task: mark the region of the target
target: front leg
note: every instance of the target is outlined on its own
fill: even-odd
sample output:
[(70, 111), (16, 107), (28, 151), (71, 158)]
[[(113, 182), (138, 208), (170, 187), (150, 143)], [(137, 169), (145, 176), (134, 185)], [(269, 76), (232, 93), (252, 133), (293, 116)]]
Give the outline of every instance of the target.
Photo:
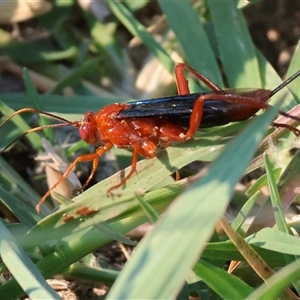
[(99, 158), (107, 151), (111, 148), (112, 148), (112, 144), (108, 143), (103, 146), (96, 149), (95, 153), (88, 154), (82, 155), (78, 157), (73, 161), (62, 175), (58, 181), (50, 188), (40, 200), (38, 203), (36, 207), (37, 212), (40, 213), (40, 208), (43, 203), (46, 199), (51, 193), (61, 182), (67, 178), (72, 171), (78, 162), (85, 162), (92, 161), (93, 165), (91, 173), (86, 182), (83, 186), (82, 189), (84, 189), (95, 174), (98, 164)]

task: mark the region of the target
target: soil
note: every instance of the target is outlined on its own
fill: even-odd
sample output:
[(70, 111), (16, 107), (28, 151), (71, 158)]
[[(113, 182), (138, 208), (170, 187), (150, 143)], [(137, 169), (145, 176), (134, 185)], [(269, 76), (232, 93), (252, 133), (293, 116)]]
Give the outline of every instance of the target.
[(267, 0), (248, 7), (244, 10), (245, 17), (254, 43), (281, 76), (284, 76), (300, 37), (300, 1), (289, 0), (281, 1), (275, 1)]

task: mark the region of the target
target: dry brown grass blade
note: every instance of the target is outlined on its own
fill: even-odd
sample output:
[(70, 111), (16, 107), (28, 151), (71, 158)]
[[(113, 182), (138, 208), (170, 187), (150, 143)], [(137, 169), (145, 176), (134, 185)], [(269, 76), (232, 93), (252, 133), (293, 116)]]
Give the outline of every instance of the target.
[[(275, 272), (268, 265), (248, 243), (232, 228), (226, 218), (222, 217), (220, 221), (222, 225), (223, 229), (232, 242), (243, 256), (256, 273), (266, 282), (271, 276), (275, 274)], [(299, 298), (293, 293), (291, 289), (287, 288), (283, 293), (284, 299), (288, 299), (299, 300)]]
[(53, 9), (53, 5), (50, 1), (42, 0), (33, 0), (35, 1), (27, 0), (15, 0), (13, 1), (8, 0), (0, 2), (0, 24), (14, 23), (26, 21), (35, 17), (39, 16), (48, 12)]

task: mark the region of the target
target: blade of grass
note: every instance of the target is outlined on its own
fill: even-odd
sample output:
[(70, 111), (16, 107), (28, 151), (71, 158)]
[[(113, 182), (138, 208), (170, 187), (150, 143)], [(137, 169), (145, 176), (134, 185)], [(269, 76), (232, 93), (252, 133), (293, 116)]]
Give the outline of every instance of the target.
[(143, 200), (143, 198), (137, 192), (136, 195), (136, 199), (138, 200), (139, 204), (151, 223), (155, 223), (158, 219), (159, 217), (159, 215), (149, 203)]
[[(248, 196), (252, 195), (257, 192), (263, 187), (267, 185), (267, 174), (264, 174), (258, 178), (248, 189), (246, 192), (246, 193)], [(281, 168), (276, 168), (278, 169), (273, 169), (272, 172), (275, 179), (275, 180), (279, 180), (281, 173)]]
[[(186, 55), (189, 64), (209, 78), (219, 86), (223, 86), (223, 82), (221, 76), (212, 48), (210, 46), (208, 39), (198, 15), (192, 6), (191, 3), (179, 1), (173, 1), (171, 6), (167, 1), (160, 0), (159, 4), (161, 8), (166, 16), (171, 29), (174, 31), (176, 37), (179, 41)], [(178, 16), (185, 20), (185, 26), (182, 26), (182, 22), (178, 22)], [(201, 52), (199, 51), (199, 47), (195, 47), (195, 45), (201, 45)], [(188, 27), (188, 33), (186, 32)]]
[[(273, 89), (282, 83), (282, 80), (274, 69), (266, 59), (260, 52), (260, 51), (256, 49), (256, 54), (258, 61), (259, 65), (260, 75), (262, 79), (262, 87), (267, 88), (272, 90)], [(279, 92), (275, 96), (270, 99), (269, 103), (272, 105), (276, 102), (276, 99), (284, 99), (281, 109), (285, 110), (285, 111), (290, 109), (295, 105), (297, 104), (295, 97), (289, 92), (288, 93), (289, 88), (288, 86), (288, 89), (285, 89)], [(295, 55), (300, 56), (300, 55), (295, 53)], [(291, 87), (294, 83), (291, 83)]]
[(11, 193), (7, 191), (1, 186), (0, 187), (0, 200), (4, 205), (10, 209), (19, 220), (20, 222), (30, 228), (36, 224), (39, 219), (40, 219), (35, 211), (30, 207), (11, 194)]
[[(117, 217), (125, 211), (130, 211), (133, 213), (140, 209), (140, 208), (133, 193), (123, 193), (120, 197), (116, 197), (113, 201), (111, 197), (101, 196), (101, 201), (95, 201), (98, 197), (95, 198), (95, 194), (99, 194), (99, 190), (104, 190), (100, 188), (93, 196), (82, 194), (75, 198), (76, 202), (70, 205), (63, 207), (41, 220), (27, 235), (22, 242), (22, 245), (27, 249), (31, 248), (37, 245), (43, 244), (50, 240), (54, 240), (58, 241), (65, 238), (69, 235), (73, 234), (100, 223)], [(144, 197), (144, 201), (154, 202), (156, 204), (155, 208), (157, 211), (157, 206), (161, 212), (183, 189), (187, 184), (178, 184), (147, 193)], [(94, 213), (84, 218), (76, 213), (81, 207), (87, 207), (96, 211)], [(64, 216), (73, 216), (72, 220), (68, 222), (64, 222)], [(144, 213), (140, 213), (144, 217)]]
[(241, 11), (237, 9), (235, 1), (228, 1), (218, 2), (210, 0), (206, 3), (208, 3), (214, 26), (215, 26), (216, 38), (219, 44), (220, 57), (226, 73), (230, 87), (245, 87), (244, 84), (247, 83), (248, 87), (260, 87), (261, 83), (257, 59), (248, 29), (245, 20)]
[(228, 273), (220, 268), (218, 268), (213, 265), (208, 263), (201, 259), (197, 263), (193, 270), (210, 288), (217, 292), (217, 293), (222, 299), (226, 299), (230, 300), (235, 299), (243, 299), (247, 297), (254, 289), (235, 276)]
[[(219, 138), (214, 136), (211, 140), (207, 138), (196, 138), (174, 147), (170, 147), (157, 153), (155, 158), (143, 160), (137, 163), (137, 173), (126, 182), (126, 188), (116, 190), (115, 194), (132, 191), (131, 197), (138, 190), (143, 192), (153, 187), (178, 169), (189, 163), (198, 159), (203, 161), (208, 159), (210, 160), (217, 156), (222, 148), (226, 140), (224, 141)], [(106, 198), (106, 192), (108, 188), (120, 182), (120, 177), (122, 177), (124, 170), (123, 170), (104, 180), (84, 192), (85, 199), (90, 199), (94, 197), (98, 197), (100, 193), (103, 198)], [(128, 167), (124, 172), (128, 172), (131, 167)], [(75, 201), (79, 198), (76, 198)]]
[(113, 283), (116, 279), (120, 272), (116, 270), (97, 267), (93, 267), (85, 266), (80, 263), (74, 263), (68, 268), (63, 272), (63, 275), (67, 277), (80, 279), (86, 281), (88, 280), (96, 282), (101, 282), (105, 284), (112, 285)]
[(294, 255), (299, 256), (300, 250), (300, 242), (298, 237), (270, 228), (264, 228), (258, 232), (246, 238), (246, 241), (252, 245), (262, 247), (260, 248), (276, 251), (282, 253)]
[[(237, 249), (230, 241), (225, 241), (227, 242), (208, 243), (202, 254), (202, 258), (208, 258), (217, 259), (223, 261), (233, 260), (238, 261), (245, 261), (245, 259), (240, 253)], [(251, 245), (260, 256), (270, 265), (277, 267), (281, 265), (286, 263), (284, 256), (282, 253), (271, 251), (273, 250), (267, 250), (263, 248), (251, 243)]]
[[(128, 179), (126, 186), (119, 189), (119, 191), (127, 190), (131, 190), (134, 192), (137, 190), (143, 191), (148, 190), (177, 170), (191, 162), (198, 160), (206, 161), (206, 157), (208, 154), (210, 160), (216, 157), (224, 146), (225, 141), (220, 140), (217, 142), (214, 138), (214, 141), (200, 137), (157, 152), (156, 157), (138, 162), (137, 167), (137, 174)], [(111, 186), (118, 184), (123, 176), (123, 172), (127, 173), (131, 167), (129, 167), (124, 170), (119, 172), (112, 176), (109, 180), (105, 181), (104, 189), (106, 190)], [(88, 189), (91, 193), (94, 190)]]
[(257, 198), (262, 194), (260, 192), (256, 192), (251, 196), (243, 206), (234, 220), (231, 225), (234, 230), (239, 231), (243, 224), (246, 220), (253, 208), (256, 203)]
[[(24, 133), (30, 129), (30, 125), (29, 127), (28, 124), (20, 115), (17, 115), (10, 121), (20, 129), (20, 134)], [(36, 133), (31, 133), (28, 137), (29, 140), (32, 144), (34, 148), (40, 148), (41, 146), (41, 141), (40, 136)], [(2, 102), (0, 100), (0, 110), (2, 114), (8, 117), (9, 116), (15, 112), (9, 107)], [(9, 145), (16, 137), (14, 137), (13, 140), (7, 141), (5, 146)], [(3, 131), (5, 132), (5, 127), (2, 128), (2, 133), (5, 137), (5, 135)]]
[(2, 170), (7, 181), (11, 183), (15, 186), (19, 189), (23, 197), (26, 198), (27, 204), (31, 204), (32, 208), (40, 198), (40, 195), (31, 187), (26, 183), (25, 183), (23, 178), (1, 157), (0, 158), (0, 169)]
[[(287, 78), (292, 75), (299, 70), (300, 62), (300, 40), (299, 40), (293, 56), (289, 66), (288, 71), (286, 76)], [(289, 89), (292, 93), (296, 100), (298, 104), (300, 103), (299, 84), (300, 83), (294, 82), (289, 85)]]
[[(79, 120), (82, 118), (83, 114), (90, 110), (97, 111), (104, 106), (110, 104), (118, 102), (123, 102), (130, 99), (118, 97), (110, 97), (88, 96), (77, 96), (67, 97), (59, 95), (40, 95), (40, 100), (43, 104), (44, 110), (61, 116), (66, 118), (70, 120)], [(16, 94), (13, 93), (9, 94), (1, 94), (1, 100), (7, 105), (11, 108), (15, 110), (20, 109), (26, 107), (33, 107), (27, 95), (20, 93)], [(0, 108), (1, 112), (9, 117), (9, 112), (3, 112), (1, 106)], [(72, 111), (70, 111), (70, 107), (72, 107)]]
[[(23, 81), (25, 85), (26, 91), (29, 99), (32, 103), (33, 107), (34, 107), (43, 111), (44, 111), (43, 103), (39, 100), (39, 95), (36, 90), (34, 85), (29, 75), (27, 68), (23, 68)], [(53, 142), (54, 138), (54, 134), (53, 130), (49, 128), (44, 128), (43, 131), (47, 138), (48, 139)], [(49, 120), (45, 116), (39, 115), (39, 123), (41, 126), (45, 126), (50, 124)]]
[(99, 57), (91, 59), (85, 61), (82, 65), (58, 82), (57, 86), (50, 91), (49, 90), (49, 94), (56, 94), (60, 92), (66, 87), (75, 83), (76, 81), (81, 80), (81, 78), (85, 73), (89, 71), (89, 69), (93, 67), (93, 65), (97, 64), (102, 59)]
[(60, 51), (55, 47), (53, 47), (54, 42), (49, 39), (47, 40), (43, 40), (43, 43), (36, 41), (28, 43), (13, 43), (3, 47), (2, 45), (1, 49), (0, 54), (5, 56), (9, 56), (12, 60), (17, 61), (23, 63), (39, 63), (47, 61), (53, 61), (67, 59), (71, 59), (76, 57), (77, 52), (77, 48), (74, 46), (64, 50)]
[(165, 67), (172, 75), (174, 71), (174, 63), (170, 57), (170, 56), (161, 45), (153, 39), (152, 35), (148, 33), (145, 27), (132, 15), (130, 11), (126, 9), (124, 5), (117, 1), (113, 0), (105, 2), (108, 6), (115, 15), (130, 32), (134, 36), (136, 36), (140, 38), (146, 46), (153, 54)]
[[(299, 174), (300, 154), (300, 150), (298, 150), (286, 168), (279, 181), (278, 185), (279, 193), (281, 201), (281, 205), (284, 211), (285, 211), (298, 196), (299, 194), (298, 190), (300, 173)], [(274, 215), (270, 206), (270, 202), (267, 200), (260, 209), (256, 215), (252, 223), (247, 232), (247, 235), (258, 231), (262, 228), (267, 227), (271, 227), (275, 225)]]
[[(128, 71), (130, 69), (125, 59), (124, 58), (124, 54), (118, 45), (115, 32), (116, 32), (117, 25), (116, 22), (112, 22), (104, 24), (99, 23), (97, 20), (91, 20), (87, 15), (87, 21), (89, 24), (91, 36), (92, 36), (94, 41), (93, 45), (97, 48), (98, 54), (103, 60), (104, 67), (107, 71), (108, 75), (114, 78), (119, 78), (121, 75), (123, 83), (125, 83), (122, 87), (126, 87), (126, 82), (128, 87), (132, 85), (128, 82), (131, 77)], [(125, 88), (124, 91), (127, 89)]]
[[(0, 220), (0, 230), (1, 234), (0, 245), (0, 251), (1, 257), (3, 261), (14, 277), (22, 287), (23, 290), (27, 293), (30, 298), (35, 299), (60, 299), (60, 298), (47, 283), (36, 267), (23, 249), (16, 241)], [(8, 294), (4, 299), (15, 299)]]
[(263, 155), (266, 172), (268, 181), (268, 185), (270, 192), (270, 197), (274, 213), (276, 224), (279, 230), (288, 234), (289, 234), (290, 231), (287, 225), (282, 207), (280, 197), (273, 172), (271, 163), (266, 153), (263, 154)]

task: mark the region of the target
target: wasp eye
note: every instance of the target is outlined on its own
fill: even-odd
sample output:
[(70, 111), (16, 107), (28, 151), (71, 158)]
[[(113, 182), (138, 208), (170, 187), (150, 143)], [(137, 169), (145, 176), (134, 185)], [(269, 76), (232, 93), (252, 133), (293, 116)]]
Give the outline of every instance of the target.
[(85, 124), (80, 127), (79, 132), (81, 139), (82, 139), (88, 143), (89, 143), (90, 129), (90, 128), (89, 124)]

